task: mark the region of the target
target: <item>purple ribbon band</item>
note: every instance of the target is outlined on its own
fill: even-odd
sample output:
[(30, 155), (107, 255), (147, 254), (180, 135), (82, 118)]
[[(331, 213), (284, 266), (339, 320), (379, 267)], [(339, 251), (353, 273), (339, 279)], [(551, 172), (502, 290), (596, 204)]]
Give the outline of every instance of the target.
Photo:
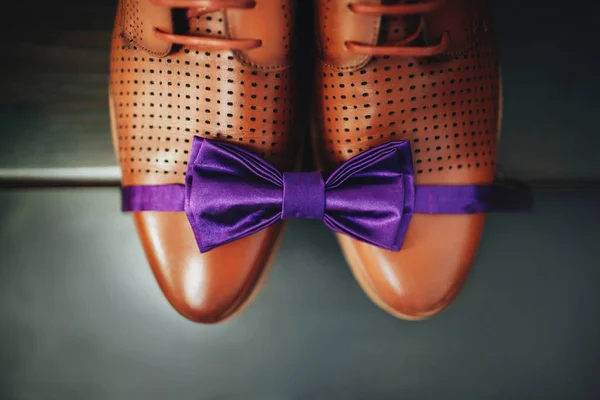
[(128, 186), (122, 188), (122, 207), (124, 211), (144, 211), (185, 212), (202, 253), (213, 248), (259, 231), (282, 219), (301, 218), (321, 219), (332, 230), (385, 249), (399, 250), (413, 213), (442, 214), (468, 214), (496, 211), (517, 211), (531, 208), (531, 197), (525, 188), (497, 185), (415, 186), (409, 141), (395, 141), (370, 149), (345, 162), (325, 180), (320, 172), (305, 172), (283, 173), (261, 158), (243, 149), (227, 143), (209, 141), (195, 136), (191, 149), (185, 185), (166, 185)]
[(283, 173), (283, 190), (282, 219), (304, 218), (311, 219), (323, 219), (325, 208), (325, 186), (321, 172), (316, 171), (314, 172), (293, 172)]

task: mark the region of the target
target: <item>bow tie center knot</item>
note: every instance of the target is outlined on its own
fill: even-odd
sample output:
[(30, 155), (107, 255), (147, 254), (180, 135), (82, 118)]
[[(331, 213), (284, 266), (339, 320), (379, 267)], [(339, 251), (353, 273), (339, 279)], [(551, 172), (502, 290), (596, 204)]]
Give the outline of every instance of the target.
[(325, 189), (322, 174), (318, 171), (312, 172), (293, 172), (283, 173), (283, 196), (282, 219), (304, 218), (309, 219), (322, 219), (324, 215), (325, 203)]

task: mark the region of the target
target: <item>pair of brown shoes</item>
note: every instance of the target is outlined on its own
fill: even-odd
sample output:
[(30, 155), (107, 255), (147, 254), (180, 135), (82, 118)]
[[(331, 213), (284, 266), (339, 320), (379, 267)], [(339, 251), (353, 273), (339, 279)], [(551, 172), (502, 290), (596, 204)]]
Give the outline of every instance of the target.
[[(319, 60), (313, 60), (317, 70), (313, 141), (319, 167), (326, 172), (369, 149), (394, 140), (411, 140), (415, 182), (420, 185), (479, 185), (493, 182), (501, 109), (501, 82), (488, 2), (455, 0), (382, 1), (376, 0), (315, 0)], [(300, 145), (306, 132), (295, 132), (296, 87), (292, 48), (296, 8), (303, 4), (293, 0), (120, 0), (111, 52), (110, 103), (114, 145), (122, 171), (123, 186), (183, 184), (193, 136), (233, 143), (262, 157), (284, 172), (297, 169)], [(184, 316), (196, 322), (215, 323), (232, 316), (248, 304), (273, 261), (281, 234), (281, 223), (201, 254), (185, 214), (174, 212), (134, 212), (135, 223), (154, 274), (171, 304)], [(463, 215), (413, 215), (400, 251), (385, 250), (340, 234), (338, 240), (358, 282), (375, 303), (393, 315), (408, 319), (422, 319), (443, 310), (458, 292), (473, 261), (485, 221), (485, 213)]]

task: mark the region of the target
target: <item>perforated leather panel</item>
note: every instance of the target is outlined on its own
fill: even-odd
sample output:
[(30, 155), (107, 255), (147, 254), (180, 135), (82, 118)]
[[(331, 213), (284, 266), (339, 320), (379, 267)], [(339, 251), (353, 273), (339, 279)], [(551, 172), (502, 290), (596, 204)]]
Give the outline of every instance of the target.
[[(327, 170), (369, 148), (391, 140), (410, 140), (413, 151), (413, 161), (417, 183), (483, 183), (493, 180), (499, 119), (499, 72), (497, 55), (491, 37), (491, 21), (485, 21), (486, 32), (478, 32), (477, 41), (464, 51), (433, 58), (373, 57), (367, 65), (359, 69), (348, 71), (321, 63), (319, 70), (318, 98), (320, 114), (317, 143), (322, 150), (321, 158)], [(403, 18), (385, 17), (382, 22), (379, 43), (392, 43), (405, 37), (417, 27), (416, 22)], [(473, 20), (466, 18), (458, 22), (465, 33), (474, 30)]]
[[(112, 43), (110, 88), (116, 132), (115, 145), (122, 171), (124, 185), (183, 183), (192, 137), (196, 135), (206, 138), (231, 142), (246, 147), (284, 170), (294, 168), (297, 152), (291, 133), (293, 123), (292, 74), (286, 66), (276, 70), (263, 70), (240, 63), (231, 51), (210, 52), (194, 48), (175, 48), (167, 57), (156, 57), (122, 38), (121, 16), (117, 14), (117, 22)], [(189, 22), (190, 33), (205, 36), (224, 36), (226, 31), (223, 11), (192, 18)], [(135, 18), (135, 10), (128, 9), (126, 24), (144, 24)], [(121, 3), (130, 8), (138, 3), (134, 0)], [(289, 10), (281, 9), (282, 18), (287, 18)]]

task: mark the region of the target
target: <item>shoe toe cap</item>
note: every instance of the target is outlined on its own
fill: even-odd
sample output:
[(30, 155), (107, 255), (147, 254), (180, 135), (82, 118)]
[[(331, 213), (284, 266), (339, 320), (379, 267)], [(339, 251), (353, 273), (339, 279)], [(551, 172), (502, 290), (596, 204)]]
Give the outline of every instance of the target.
[(401, 250), (397, 252), (382, 249), (341, 236), (339, 240), (354, 274), (365, 291), (376, 304), (393, 315), (406, 319), (422, 319), (435, 315), (447, 307), (455, 297), (466, 279), (475, 255), (485, 220), (485, 215), (414, 215)]
[(246, 237), (213, 249), (205, 253), (200, 253), (185, 213), (169, 213), (145, 212), (134, 214), (134, 219), (147, 256), (155, 276), (164, 294), (175, 309), (186, 318), (199, 323), (214, 323), (219, 322), (235, 314), (249, 301), (264, 273), (273, 251), (280, 227), (274, 226)]

